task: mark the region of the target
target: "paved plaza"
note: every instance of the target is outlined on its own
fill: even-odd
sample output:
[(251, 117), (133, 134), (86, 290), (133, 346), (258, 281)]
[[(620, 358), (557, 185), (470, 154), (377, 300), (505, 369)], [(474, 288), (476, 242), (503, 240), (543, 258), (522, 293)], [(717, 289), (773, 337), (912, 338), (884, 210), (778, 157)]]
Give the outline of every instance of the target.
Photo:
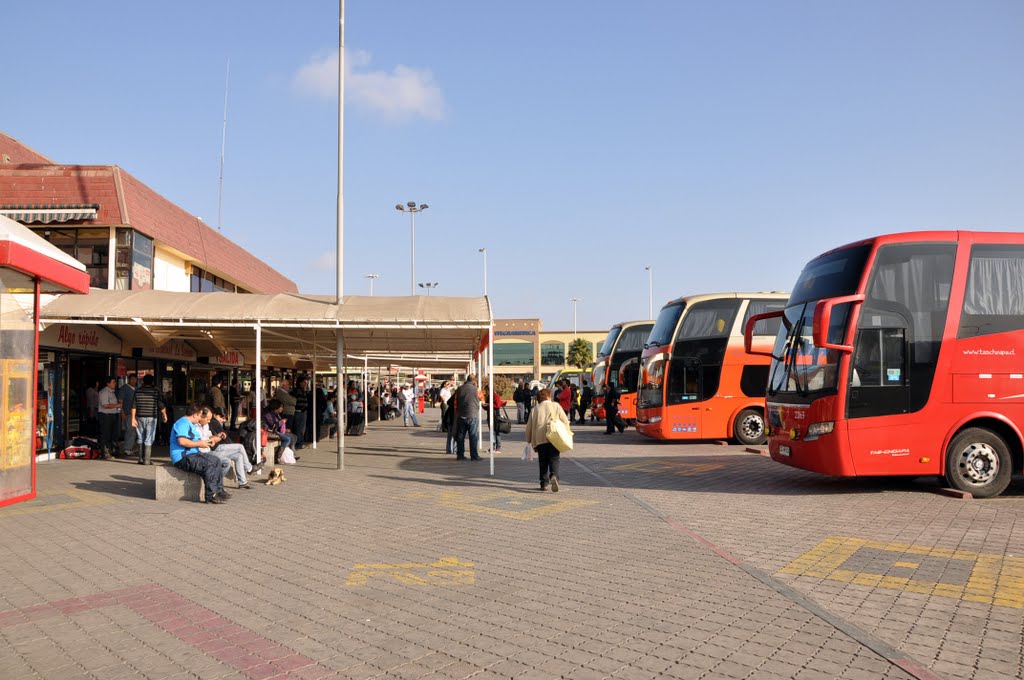
[(632, 432), (609, 437), (598, 426), (577, 427), (577, 452), (563, 458), (560, 493), (538, 491), (536, 463), (521, 461), (522, 427), (507, 435), (492, 478), (486, 462), (460, 462), (443, 453), (444, 437), (433, 430), (437, 412), (428, 411), (424, 428), (404, 428), (396, 422), (373, 424), (365, 436), (347, 440), (344, 471), (334, 470), (336, 448), (328, 441), (287, 468), (285, 484), (237, 491), (225, 506), (152, 500), (154, 468), (123, 461), (61, 461), (38, 465), (38, 499), (1, 510), (0, 675), (4, 678), (249, 678), (475, 678), (1020, 678), (1024, 611), (1024, 490), (1018, 482), (998, 500), (964, 500), (935, 493), (934, 480), (837, 480), (787, 468), (740, 446), (651, 442)]

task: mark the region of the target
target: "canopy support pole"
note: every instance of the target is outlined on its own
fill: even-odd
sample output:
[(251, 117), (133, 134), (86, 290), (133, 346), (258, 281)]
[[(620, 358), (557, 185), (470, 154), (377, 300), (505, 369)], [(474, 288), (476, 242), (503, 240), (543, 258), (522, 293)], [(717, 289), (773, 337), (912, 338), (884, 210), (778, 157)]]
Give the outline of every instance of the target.
[(368, 392), (369, 377), (368, 358), (364, 354), (364, 362), (362, 380), (362, 400), (364, 424), (364, 434), (368, 428), (369, 419), (368, 414), (368, 400), (367, 396)]
[(493, 373), (493, 324), (488, 330), (487, 366), (488, 376), (491, 394), (490, 401), (490, 426), (489, 428), (491, 440), (490, 469), (490, 476), (494, 476), (494, 453), (497, 423), (495, 418), (494, 407), (494, 399), (495, 381)]
[(263, 453), (262, 440), (262, 374), (261, 370), (262, 356), (262, 331), (261, 326), (257, 324), (254, 328), (255, 332), (256, 353), (255, 360), (255, 383), (253, 387), (253, 393), (255, 396), (255, 415), (257, 431), (260, 433), (256, 439), (259, 450), (259, 454), (257, 458), (257, 462), (261, 461)]
[(316, 366), (317, 358), (316, 331), (314, 328), (313, 335), (312, 362), (312, 373), (310, 385), (310, 390), (312, 394), (312, 448), (316, 450), (319, 437), (319, 420), (317, 417), (316, 400), (316, 396), (318, 389), (316, 383)]
[(344, 402), (345, 394), (345, 341), (339, 329), (336, 344), (338, 354), (337, 363), (338, 373), (335, 379), (336, 383), (334, 388), (335, 402), (335, 410), (338, 420), (338, 470), (345, 470), (345, 428), (342, 422), (344, 412), (341, 408)]

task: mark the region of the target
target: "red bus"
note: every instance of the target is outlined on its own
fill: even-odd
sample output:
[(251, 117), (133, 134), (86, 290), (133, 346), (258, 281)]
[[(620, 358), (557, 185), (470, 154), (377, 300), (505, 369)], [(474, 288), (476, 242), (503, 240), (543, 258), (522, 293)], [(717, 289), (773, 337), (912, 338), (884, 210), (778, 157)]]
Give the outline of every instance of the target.
[(782, 320), (773, 349), (767, 391), (770, 454), (774, 461), (833, 476), (943, 475), (948, 485), (984, 498), (1001, 494), (1022, 465), (1022, 424), (1024, 420), (1024, 234), (944, 231), (885, 235), (848, 245), (819, 256), (805, 265), (784, 311), (749, 321), (748, 326), (776, 315)]
[[(763, 443), (765, 439), (764, 400), (769, 360), (764, 357), (754, 357), (744, 352), (743, 331), (750, 317), (781, 309), (785, 306), (788, 293), (725, 293), (684, 297), (663, 306), (648, 338), (641, 359), (641, 379), (637, 408), (637, 430), (642, 434), (659, 439), (692, 439), (731, 438), (748, 445)], [(767, 350), (776, 334), (777, 319), (768, 319), (754, 329)]]
[(609, 383), (615, 384), (620, 393), (619, 414), (628, 424), (634, 424), (636, 417), (636, 400), (639, 377), (640, 357), (650, 331), (654, 324), (653, 321), (622, 322), (613, 326), (600, 349), (592, 376), (593, 399), (592, 408), (595, 417), (602, 420), (606, 419), (603, 391)]

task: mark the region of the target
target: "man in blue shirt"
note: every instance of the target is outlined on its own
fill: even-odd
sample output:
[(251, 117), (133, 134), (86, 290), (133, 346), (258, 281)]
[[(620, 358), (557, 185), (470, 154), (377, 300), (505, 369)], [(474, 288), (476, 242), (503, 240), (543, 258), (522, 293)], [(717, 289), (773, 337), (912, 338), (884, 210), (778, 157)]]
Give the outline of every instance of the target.
[(212, 443), (207, 439), (203, 439), (199, 426), (203, 406), (199, 404), (190, 404), (185, 409), (185, 415), (173, 424), (170, 437), (170, 455), (173, 464), (181, 470), (202, 476), (205, 484), (205, 497), (207, 503), (220, 504), (230, 497), (223, 488), (223, 469), (219, 458), (211, 454), (199, 452), (200, 448), (210, 448)]

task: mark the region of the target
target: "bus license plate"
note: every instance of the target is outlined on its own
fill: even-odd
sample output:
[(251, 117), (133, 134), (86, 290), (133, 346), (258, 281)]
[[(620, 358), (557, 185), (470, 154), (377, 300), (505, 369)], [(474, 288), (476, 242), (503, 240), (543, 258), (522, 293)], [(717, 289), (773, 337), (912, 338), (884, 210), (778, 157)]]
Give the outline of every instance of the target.
[(791, 453), (790, 447), (785, 445), (780, 445), (779, 450), (779, 455), (789, 457)]

